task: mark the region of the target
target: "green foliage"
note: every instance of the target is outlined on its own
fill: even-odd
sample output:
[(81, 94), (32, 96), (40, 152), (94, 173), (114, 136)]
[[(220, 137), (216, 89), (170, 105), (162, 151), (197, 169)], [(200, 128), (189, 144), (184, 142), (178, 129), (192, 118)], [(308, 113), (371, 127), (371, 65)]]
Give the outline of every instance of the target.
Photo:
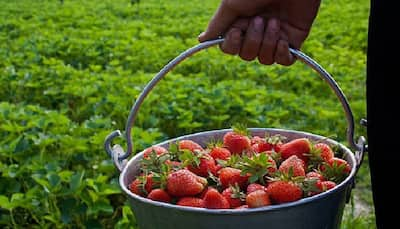
[[(132, 104), (149, 80), (170, 60), (181, 52), (197, 43), (196, 37), (206, 26), (217, 5), (218, 1), (154, 1), (101, 0), (85, 1), (35, 1), (0, 1), (0, 227), (47, 228), (136, 228), (135, 217), (118, 185), (118, 172), (102, 147), (105, 136), (115, 129), (123, 129)], [(255, 61), (245, 62), (236, 57), (224, 55), (215, 47), (195, 55), (181, 64), (164, 78), (146, 99), (139, 113), (132, 132), (135, 152), (166, 139), (205, 130), (228, 128), (235, 123), (246, 123), (248, 127), (273, 127), (302, 130), (331, 137), (345, 143), (346, 123), (343, 112), (333, 92), (313, 71), (300, 62), (288, 68), (279, 66), (262, 66)], [(365, 116), (365, 58), (368, 10), (369, 6), (366, 0), (322, 1), (320, 12), (309, 38), (302, 49), (330, 72), (346, 94), (357, 120)], [(355, 193), (361, 193), (361, 199), (372, 206), (369, 188), (368, 169), (363, 165)], [(357, 126), (356, 134), (365, 136), (365, 130)]]

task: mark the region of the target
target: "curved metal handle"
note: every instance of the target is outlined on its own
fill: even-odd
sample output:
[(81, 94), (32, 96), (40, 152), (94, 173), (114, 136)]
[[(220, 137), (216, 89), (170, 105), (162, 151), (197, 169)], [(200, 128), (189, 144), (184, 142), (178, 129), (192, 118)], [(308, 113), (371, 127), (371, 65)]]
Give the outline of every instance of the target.
[[(118, 168), (122, 168), (121, 163), (122, 161), (130, 156), (133, 150), (133, 143), (131, 137), (131, 131), (139, 109), (145, 98), (158, 82), (170, 71), (177, 65), (185, 59), (198, 52), (209, 47), (222, 43), (224, 41), (223, 37), (218, 39), (212, 40), (201, 43), (185, 51), (178, 56), (163, 67), (160, 71), (145, 87), (134, 104), (127, 119), (125, 136), (127, 143), (127, 152), (121, 155), (120, 151), (116, 152), (111, 148), (111, 143), (114, 137), (121, 136), (120, 131), (115, 131), (108, 135), (105, 142), (105, 148), (108, 153), (114, 160)], [(333, 90), (340, 101), (345, 112), (348, 124), (347, 131), (347, 140), (351, 147), (357, 151), (356, 155), (357, 159), (357, 169), (359, 168), (366, 148), (365, 139), (361, 136), (357, 144), (354, 139), (354, 118), (351, 109), (347, 100), (341, 89), (335, 81), (326, 70), (321, 67), (318, 63), (300, 51), (295, 49), (290, 48), (290, 52), (298, 59), (306, 64), (316, 71), (325, 82), (327, 82), (331, 89)]]

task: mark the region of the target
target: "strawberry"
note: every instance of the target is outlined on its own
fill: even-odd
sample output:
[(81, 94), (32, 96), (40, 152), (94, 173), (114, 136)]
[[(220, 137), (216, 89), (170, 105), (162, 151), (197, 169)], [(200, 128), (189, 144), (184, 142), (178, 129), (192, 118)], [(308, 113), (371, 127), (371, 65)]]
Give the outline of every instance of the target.
[(257, 140), (258, 142), (256, 143), (251, 145), (251, 147), (253, 151), (254, 152), (259, 153), (267, 151), (269, 151), (273, 150), (273, 145), (269, 143), (266, 142), (264, 138), (263, 140)]
[(200, 157), (199, 162), (198, 164), (194, 162), (193, 162), (187, 166), (188, 170), (189, 170), (197, 175), (204, 177), (208, 177), (209, 173), (216, 175), (216, 164), (214, 159), (210, 155), (203, 153), (205, 154), (201, 154), (197, 156)]
[(295, 155), (290, 156), (290, 157), (283, 161), (279, 167), (279, 171), (285, 173), (289, 173), (289, 170), (292, 170), (292, 176), (296, 177), (297, 176), (305, 176), (305, 164), (303, 160), (300, 159)]
[(332, 181), (319, 181), (321, 182), (317, 182), (316, 184), (319, 190), (322, 192), (326, 191), (335, 187), (336, 185), (336, 183)]
[(283, 144), (284, 143), (276, 143), (278, 144), (274, 145), (274, 151), (277, 152), (281, 152)]
[(312, 196), (326, 191), (335, 187), (336, 185), (336, 183), (332, 181), (325, 181), (317, 180), (314, 184), (314, 185), (313, 189), (307, 192), (308, 193), (307, 196)]
[(202, 199), (204, 199), (205, 194), (207, 193), (209, 189), (214, 189), (214, 187), (212, 186), (208, 186), (199, 194), (195, 196)]
[(171, 198), (169, 194), (165, 191), (161, 189), (154, 189), (148, 194), (147, 198), (157, 201), (164, 202), (168, 203), (171, 202)]
[(228, 160), (231, 155), (231, 153), (227, 148), (221, 147), (216, 146), (216, 147), (211, 148), (210, 153), (209, 153), (211, 157), (213, 157), (216, 161), (217, 159), (224, 160)]
[(242, 161), (238, 162), (237, 165), (242, 171), (242, 174), (248, 174), (250, 175), (249, 179), (249, 183), (253, 183), (257, 181), (262, 184), (265, 184), (265, 177), (269, 174), (273, 174), (277, 170), (275, 161), (268, 155), (263, 153), (259, 153), (261, 154), (256, 154), (251, 157), (248, 157), (244, 155), (242, 157)]
[(227, 199), (215, 189), (214, 188), (210, 188), (205, 194), (203, 199), (204, 203), (204, 206), (209, 209), (229, 209), (230, 207), (230, 205)]
[(260, 184), (256, 183), (252, 183), (248, 185), (247, 188), (246, 193), (249, 194), (252, 192), (256, 191), (257, 190), (262, 190), (266, 191), (266, 187)]
[(259, 136), (254, 136), (250, 139), (251, 141), (251, 145), (257, 144), (260, 143), (265, 142), (267, 141), (263, 138)]
[(246, 198), (246, 204), (247, 204), (249, 208), (255, 208), (259, 207), (266, 206), (270, 205), (271, 203), (269, 196), (267, 192), (263, 190), (256, 190), (256, 191), (249, 193)]
[(324, 181), (325, 180), (324, 176), (320, 173), (315, 171), (311, 171), (306, 174), (306, 178), (315, 178), (320, 181)]
[(168, 153), (168, 150), (163, 147), (159, 146), (151, 146), (153, 147), (146, 148), (143, 152), (143, 156), (144, 158), (148, 158), (150, 153), (152, 153), (154, 151), (158, 156), (164, 154), (164, 153)]
[(244, 152), (250, 151), (251, 149), (251, 141), (249, 137), (247, 135), (247, 131), (243, 128), (238, 128), (234, 127), (232, 131), (227, 132), (223, 137), (223, 143), (226, 148), (233, 154), (241, 154)]
[(283, 136), (278, 135), (274, 135), (269, 137), (263, 138), (256, 136), (254, 136), (251, 140), (252, 147), (253, 151), (259, 153), (268, 151), (272, 151), (279, 152), (282, 142)]
[(320, 168), (321, 171), (326, 180), (330, 180), (338, 183), (344, 180), (351, 171), (351, 168), (347, 161), (343, 159), (335, 157), (334, 157), (327, 162), (323, 162)]
[(301, 159), (307, 164), (308, 158), (306, 155), (310, 153), (311, 147), (311, 143), (309, 139), (305, 138), (297, 138), (285, 143), (281, 146), (280, 151), (281, 155), (284, 160), (288, 158), (293, 155), (295, 155)]
[(197, 143), (191, 140), (180, 140), (178, 144), (179, 150), (188, 150), (192, 152), (199, 151), (203, 151), (204, 149)]
[(219, 170), (219, 177), (218, 175), (221, 184), (223, 188), (227, 188), (231, 185), (233, 186), (236, 184), (238, 184), (242, 189), (245, 188), (248, 182), (248, 176), (245, 176), (241, 175), (241, 172), (243, 172), (239, 169), (228, 167), (226, 167)]
[(153, 186), (155, 186), (158, 184), (152, 180), (153, 175), (152, 174), (146, 175), (143, 174), (139, 176), (129, 185), (129, 190), (134, 193), (136, 194), (144, 197), (148, 195), (148, 193), (150, 193), (153, 188)]
[(309, 154), (307, 155), (309, 158), (309, 167), (317, 167), (323, 162), (327, 162), (334, 157), (334, 152), (330, 146), (328, 144), (320, 142), (312, 146), (312, 147)]
[(245, 200), (245, 194), (242, 192), (241, 192), (239, 187), (237, 186), (235, 187), (231, 186), (223, 190), (222, 194), (230, 204), (230, 208), (235, 208), (241, 206), (243, 203), (244, 198)]
[(205, 178), (198, 176), (195, 174), (189, 171), (189, 170), (182, 169), (177, 171), (176, 171), (169, 174), (167, 180), (167, 190), (170, 195), (179, 197), (188, 196), (193, 196), (197, 194), (201, 193), (206, 186), (207, 185), (207, 181)]
[(268, 192), (270, 198), (273, 202), (278, 204), (283, 203), (295, 201), (301, 199), (303, 195), (303, 192), (300, 186), (295, 183), (291, 181), (277, 180), (279, 181), (274, 181), (269, 184), (267, 188), (267, 194)]
[(344, 174), (349, 174), (351, 170), (351, 168), (347, 161), (343, 159), (335, 157), (334, 157), (327, 161), (327, 163), (332, 167), (336, 167), (342, 169)]
[(176, 204), (180, 206), (185, 206), (201, 208), (205, 208), (205, 207), (203, 199), (195, 197), (183, 197), (179, 199)]
[(328, 161), (334, 157), (334, 153), (330, 146), (328, 144), (322, 143), (318, 143), (313, 146), (313, 151), (316, 151), (317, 154), (322, 160), (327, 162)]

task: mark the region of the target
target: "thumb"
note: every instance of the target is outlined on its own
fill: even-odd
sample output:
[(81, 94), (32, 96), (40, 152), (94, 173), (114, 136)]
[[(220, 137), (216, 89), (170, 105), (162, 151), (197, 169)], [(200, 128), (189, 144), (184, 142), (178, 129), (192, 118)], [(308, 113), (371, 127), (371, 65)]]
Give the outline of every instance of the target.
[(198, 37), (199, 42), (203, 42), (209, 40), (214, 39), (225, 34), (229, 28), (236, 19), (238, 16), (235, 12), (228, 7), (227, 7), (222, 3), (210, 21), (207, 28), (205, 32), (202, 32)]

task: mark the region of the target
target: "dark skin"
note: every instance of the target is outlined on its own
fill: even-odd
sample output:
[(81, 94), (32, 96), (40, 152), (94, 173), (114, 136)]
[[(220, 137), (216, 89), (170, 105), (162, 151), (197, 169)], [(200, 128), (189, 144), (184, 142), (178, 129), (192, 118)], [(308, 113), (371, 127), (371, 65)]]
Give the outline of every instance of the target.
[(238, 55), (244, 60), (251, 61), (257, 58), (261, 64), (270, 65), (276, 63), (287, 66), (293, 64), (295, 60), (289, 51), (289, 47), (300, 49), (304, 41), (308, 36), (313, 22), (317, 14), (321, 0), (253, 0), (249, 1), (241, 0), (222, 0), (219, 7), (210, 21), (206, 30), (198, 38), (200, 42), (213, 39), (224, 35), (225, 40), (220, 47), (223, 52), (233, 55)]

